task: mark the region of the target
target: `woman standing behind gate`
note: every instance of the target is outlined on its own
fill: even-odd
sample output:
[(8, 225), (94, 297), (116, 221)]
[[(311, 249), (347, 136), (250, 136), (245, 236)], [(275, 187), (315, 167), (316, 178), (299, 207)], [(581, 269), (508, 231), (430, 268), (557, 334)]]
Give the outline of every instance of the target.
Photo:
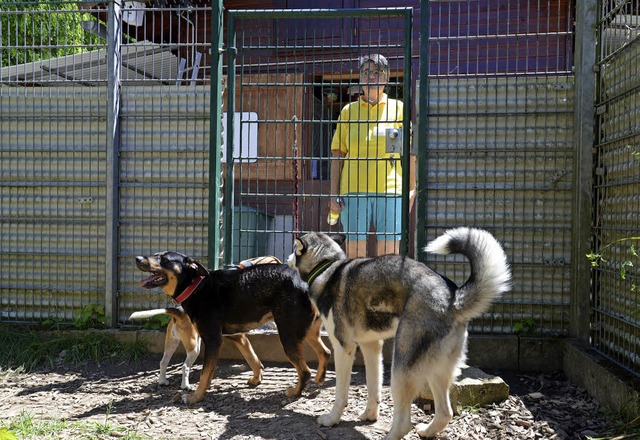
[[(362, 57), (359, 62), (360, 82), (362, 94), (357, 101), (347, 104), (341, 111), (331, 146), (332, 156), (330, 175), (331, 191), (330, 212), (340, 213), (344, 230), (347, 236), (347, 255), (351, 258), (366, 256), (367, 234), (372, 223), (377, 239), (377, 255), (398, 253), (401, 227), (401, 200), (402, 178), (401, 159), (399, 153), (386, 153), (386, 129), (391, 128), (401, 129), (403, 120), (403, 102), (395, 99), (390, 99), (384, 91), (390, 71), (387, 59), (378, 53)], [(415, 188), (415, 157), (411, 156), (410, 185), (412, 198)]]

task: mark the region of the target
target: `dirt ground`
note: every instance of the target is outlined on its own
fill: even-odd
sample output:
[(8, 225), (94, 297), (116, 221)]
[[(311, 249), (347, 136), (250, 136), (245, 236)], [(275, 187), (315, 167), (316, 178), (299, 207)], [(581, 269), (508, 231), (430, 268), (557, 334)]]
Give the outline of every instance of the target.
[[(335, 375), (331, 366), (325, 384), (320, 388), (310, 384), (299, 399), (286, 399), (284, 391), (296, 378), (293, 368), (286, 365), (267, 365), (262, 384), (254, 389), (245, 384), (250, 376), (248, 367), (238, 361), (221, 361), (211, 389), (202, 402), (192, 407), (173, 402), (180, 385), (180, 359), (174, 358), (168, 373), (171, 385), (163, 387), (157, 385), (159, 355), (150, 355), (139, 363), (90, 365), (68, 369), (61, 366), (53, 370), (27, 374), (10, 371), (0, 371), (0, 402), (3, 424), (25, 412), (40, 420), (64, 419), (74, 421), (105, 423), (123, 427), (139, 435), (157, 439), (332, 439), (340, 440), (381, 439), (390, 426), (392, 413), (388, 373), (386, 372), (380, 419), (374, 424), (359, 421), (357, 416), (364, 409), (366, 398), (363, 369), (356, 369), (353, 374), (349, 405), (341, 424), (333, 428), (318, 427), (316, 417), (329, 410), (333, 402), (335, 387)], [(573, 439), (605, 436), (608, 424), (605, 416), (599, 412), (598, 404), (582, 390), (568, 382), (562, 374), (545, 375), (500, 374), (510, 386), (511, 396), (506, 402), (483, 408), (469, 408), (456, 417), (438, 438), (459, 439)], [(414, 405), (412, 419), (414, 423), (428, 421), (433, 416)], [(191, 373), (191, 384), (196, 383), (201, 368), (198, 362)], [(418, 439), (417, 433), (411, 432), (406, 439)], [(60, 438), (74, 438), (71, 431)]]

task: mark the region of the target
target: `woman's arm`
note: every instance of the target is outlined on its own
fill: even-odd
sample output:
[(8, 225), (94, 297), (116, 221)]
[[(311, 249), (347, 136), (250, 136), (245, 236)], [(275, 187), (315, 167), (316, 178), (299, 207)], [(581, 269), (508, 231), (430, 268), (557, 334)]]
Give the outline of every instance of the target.
[(345, 157), (345, 153), (339, 150), (334, 150), (332, 153), (332, 157), (330, 171), (330, 192), (331, 196), (330, 203), (330, 209), (334, 212), (341, 212), (342, 206), (336, 199), (340, 192), (340, 182), (342, 170), (344, 163), (341, 159)]

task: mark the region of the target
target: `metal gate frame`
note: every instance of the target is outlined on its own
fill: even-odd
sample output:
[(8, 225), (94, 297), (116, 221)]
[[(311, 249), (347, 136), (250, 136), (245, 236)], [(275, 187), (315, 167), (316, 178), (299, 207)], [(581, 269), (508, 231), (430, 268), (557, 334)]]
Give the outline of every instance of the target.
[[(446, 147), (439, 148), (433, 141), (429, 145), (427, 137), (431, 136), (428, 118), (432, 118), (429, 93), (433, 83), (425, 72), (429, 72), (430, 15), (429, 8), (448, 3), (423, 0), (421, 6), (420, 68), (418, 106), (421, 114), (417, 121), (418, 181), (416, 249), (421, 249), (428, 239), (445, 228), (469, 224), (495, 230), (512, 242), (506, 244), (517, 272), (514, 294), (504, 298), (484, 319), (475, 321), (470, 330), (479, 332), (512, 334), (514, 326), (522, 320), (534, 320), (544, 334), (565, 336), (574, 332), (574, 322), (583, 325), (585, 309), (580, 304), (584, 303), (585, 291), (579, 287), (589, 283), (589, 271), (585, 269), (585, 246), (589, 241), (589, 231), (575, 226), (589, 219), (590, 199), (569, 194), (576, 182), (588, 186), (589, 164), (584, 162), (584, 156), (589, 154), (591, 147), (585, 130), (573, 130), (574, 126), (584, 127), (582, 122), (593, 109), (587, 93), (573, 90), (574, 77), (569, 65), (552, 65), (543, 73), (518, 70), (489, 72), (478, 83), (504, 93), (519, 74), (534, 80), (522, 79), (510, 100), (499, 101), (499, 106), (489, 108), (489, 118), (506, 118), (514, 114), (528, 119), (517, 127), (546, 130), (545, 122), (548, 114), (562, 114), (561, 119), (548, 118), (559, 131), (540, 140), (533, 138), (530, 144), (478, 143), (501, 161), (498, 166), (501, 173), (518, 173), (516, 177), (499, 190), (501, 195), (517, 192), (508, 202), (513, 204), (500, 214), (517, 216), (515, 225), (502, 217), (497, 220), (486, 220), (472, 210), (476, 207), (483, 208), (473, 202), (470, 188), (478, 182), (480, 197), (489, 198), (493, 183), (491, 177), (484, 180), (477, 175), (478, 169), (459, 170), (467, 180), (461, 178), (459, 188), (453, 178), (448, 187), (445, 181), (448, 176), (455, 177), (455, 163), (443, 172), (444, 181), (428, 181), (427, 169), (436, 165), (437, 154), (446, 161)], [(319, 11), (315, 10), (229, 10), (229, 96), (235, 96), (235, 58), (238, 52), (235, 42), (235, 19), (256, 17), (260, 19), (308, 17), (317, 12), (319, 16), (341, 17), (345, 14), (361, 14), (362, 10)], [(459, 214), (469, 214), (463, 218), (443, 215), (442, 220), (435, 219), (436, 211), (448, 210), (443, 201), (449, 190), (465, 204)], [(445, 262), (433, 259), (428, 262), (457, 280), (465, 280), (466, 261)], [(544, 157), (552, 164), (546, 167), (544, 163), (535, 165), (540, 176), (526, 179), (527, 155)], [(226, 195), (225, 224), (233, 224), (232, 196), (235, 191), (228, 185)], [(538, 104), (536, 92), (528, 95), (527, 89), (542, 90), (538, 107), (525, 105), (516, 109), (514, 101), (530, 98)], [(455, 146), (457, 157), (465, 155), (476, 157), (472, 141), (467, 145)], [(510, 129), (496, 123), (487, 129), (498, 138)], [(466, 107), (463, 102), (458, 109), (470, 117), (486, 108)], [(454, 106), (442, 110), (441, 118), (459, 117)], [(232, 245), (231, 227), (227, 229), (225, 254), (229, 256)], [(532, 220), (538, 209), (533, 199), (538, 197), (544, 209), (539, 220)], [(574, 34), (570, 28), (557, 30), (558, 38), (571, 38)], [(562, 17), (572, 17), (571, 2), (563, 2), (567, 14)], [(556, 201), (560, 202), (558, 218), (554, 217), (552, 205)], [(583, 76), (580, 80), (589, 81), (589, 69), (581, 69)], [(410, 93), (409, 75), (404, 74), (405, 90)], [(414, 98), (405, 96), (405, 106), (415, 104)], [(540, 34), (542, 39), (555, 32), (542, 30)], [(416, 253), (417, 258), (424, 261), (429, 257), (423, 253)], [(483, 75), (469, 75), (469, 84)], [(233, 174), (227, 174), (226, 182), (234, 182)], [(226, 133), (229, 146), (233, 140), (231, 133)], [(573, 117), (579, 108), (581, 113), (578, 121)], [(477, 117), (485, 123), (484, 114), (478, 113)], [(526, 39), (531, 33), (517, 35)], [(491, 38), (505, 38), (502, 33)], [(291, 124), (285, 120), (272, 122)], [(441, 192), (438, 184), (447, 187)], [(523, 216), (526, 223), (517, 223)], [(402, 230), (406, 234), (406, 219)], [(230, 120), (227, 127), (234, 127)], [(557, 188), (557, 200), (553, 194)], [(233, 156), (229, 150), (226, 157)], [(403, 245), (408, 241), (404, 235)], [(588, 14), (584, 7), (581, 13)], [(455, 140), (464, 143), (464, 138)]]
[[(307, 9), (285, 10), (268, 9), (260, 10), (231, 10), (227, 11), (227, 63), (228, 93), (227, 110), (226, 156), (228, 165), (226, 169), (225, 204), (223, 208), (223, 224), (227, 225), (224, 231), (222, 261), (227, 265), (232, 263), (231, 259), (234, 242), (233, 232), (236, 227), (234, 208), (234, 120), (236, 80), (236, 56), (238, 52), (236, 29), (236, 20), (256, 18), (265, 19), (328, 18), (360, 18), (376, 16), (399, 17), (404, 20), (404, 75), (403, 79), (404, 93), (404, 104), (402, 169), (408, 170), (411, 147), (411, 119), (413, 98), (411, 94), (412, 64), (411, 41), (413, 12), (412, 8), (392, 7), (388, 8), (354, 9)], [(400, 253), (406, 255), (409, 248), (409, 172), (404, 172), (402, 178), (402, 207)], [(218, 242), (210, 231), (210, 251)], [(263, 122), (273, 122), (285, 124), (294, 124), (298, 121), (273, 121), (264, 120)]]
[(211, 44), (211, 77), (220, 79), (211, 84), (210, 103), (209, 164), (208, 244), (207, 249), (208, 259), (213, 268), (217, 269), (221, 261), (220, 255), (221, 231), (221, 223), (220, 219), (222, 215), (221, 193), (222, 177), (221, 151), (222, 145), (222, 131), (223, 59), (224, 48), (223, 39), (223, 0), (212, 1)]

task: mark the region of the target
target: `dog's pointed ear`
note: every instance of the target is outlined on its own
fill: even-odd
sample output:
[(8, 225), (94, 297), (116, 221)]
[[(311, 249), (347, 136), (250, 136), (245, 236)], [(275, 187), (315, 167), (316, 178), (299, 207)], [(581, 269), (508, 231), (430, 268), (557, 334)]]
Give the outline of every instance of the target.
[(192, 269), (196, 270), (199, 275), (205, 276), (209, 275), (209, 272), (207, 268), (197, 261), (191, 259), (189, 263), (189, 265)]
[(196, 261), (195, 263), (197, 266), (197, 268), (199, 275), (206, 276), (210, 275), (209, 274), (209, 272), (207, 268), (205, 267), (200, 263)]
[(294, 249), (296, 256), (301, 256), (304, 252), (306, 247), (306, 243), (303, 237), (299, 237), (301, 238), (296, 238), (294, 244)]
[(333, 240), (340, 245), (341, 245), (345, 242), (346, 238), (346, 235), (344, 234), (330, 234), (329, 237)]

